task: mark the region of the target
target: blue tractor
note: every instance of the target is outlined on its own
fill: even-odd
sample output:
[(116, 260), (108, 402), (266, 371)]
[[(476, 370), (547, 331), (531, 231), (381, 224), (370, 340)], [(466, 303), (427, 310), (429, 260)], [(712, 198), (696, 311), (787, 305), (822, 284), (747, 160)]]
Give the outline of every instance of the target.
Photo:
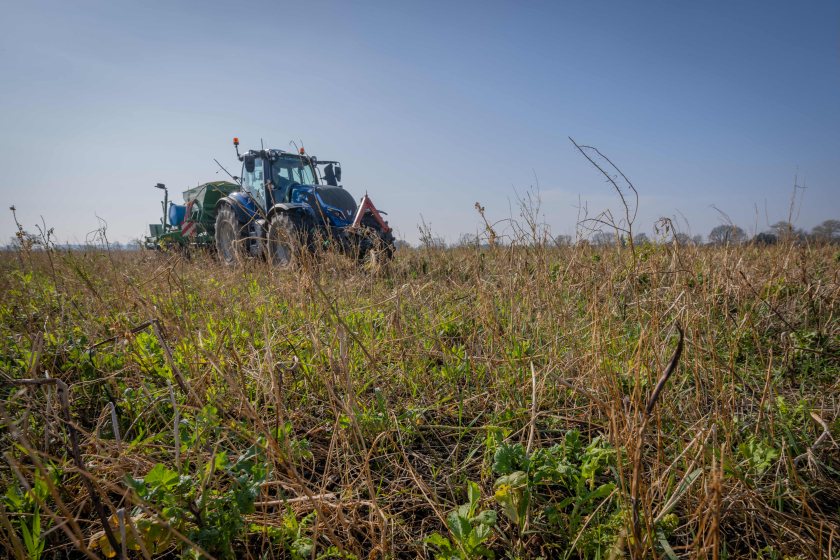
[(240, 154), (238, 138), (233, 138), (237, 156), (242, 163), (241, 177), (235, 178), (241, 187), (217, 201), (215, 221), (215, 245), (222, 263), (233, 265), (248, 257), (264, 258), (274, 265), (287, 267), (303, 256), (323, 247), (335, 247), (361, 261), (379, 261), (391, 259), (395, 250), (392, 230), (366, 194), (358, 203), (341, 185), (341, 167), (338, 161), (321, 161), (302, 150), (298, 153), (274, 149), (250, 150)]

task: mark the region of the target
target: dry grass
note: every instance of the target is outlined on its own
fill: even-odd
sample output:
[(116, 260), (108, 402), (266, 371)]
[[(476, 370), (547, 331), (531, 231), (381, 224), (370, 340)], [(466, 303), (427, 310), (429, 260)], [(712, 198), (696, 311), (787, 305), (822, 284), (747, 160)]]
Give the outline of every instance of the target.
[[(247, 270), (222, 268), (210, 259), (139, 253), (5, 253), (2, 258), (2, 464), (0, 482), (9, 491), (0, 514), (0, 540), (11, 556), (26, 550), (22, 529), (39, 511), (45, 558), (102, 554), (101, 544), (88, 549), (105, 516), (118, 545), (146, 520), (178, 530), (166, 543), (166, 554), (206, 554), (247, 558), (294, 558), (296, 535), (310, 557), (409, 558), (435, 556), (425, 539), (435, 531), (454, 539), (445, 522), (448, 514), (465, 501), (468, 480), (482, 487), (479, 509), (500, 512), (485, 544), (499, 557), (828, 558), (840, 555), (840, 345), (840, 266), (836, 247), (706, 248), (644, 245), (634, 258), (617, 249), (535, 247), (402, 251), (388, 270), (365, 273), (337, 256), (287, 273), (256, 264)], [(585, 445), (600, 436), (606, 459), (579, 488), (561, 477), (530, 487), (530, 502), (521, 524), (502, 514), (502, 498), (494, 498), (494, 455), (520, 441), (531, 457), (565, 440), (568, 430), (578, 430)], [(212, 505), (236, 487), (232, 468), (208, 468), (223, 452), (232, 460), (254, 445), (266, 472), (255, 479), (259, 493), (241, 509), (247, 523), (232, 532), (230, 549), (201, 532), (236, 523), (211, 516)], [(130, 488), (125, 477), (142, 478), (157, 464), (194, 478), (179, 512)], [(681, 360), (652, 408), (648, 398), (676, 348), (678, 322), (686, 334)], [(71, 424), (66, 423), (56, 384), (22, 385), (19, 380), (48, 378), (67, 384)], [(563, 502), (600, 485), (613, 489), (579, 508)], [(156, 555), (144, 545), (129, 556)], [(314, 512), (294, 536), (294, 524)], [(70, 439), (78, 432), (78, 457)]]

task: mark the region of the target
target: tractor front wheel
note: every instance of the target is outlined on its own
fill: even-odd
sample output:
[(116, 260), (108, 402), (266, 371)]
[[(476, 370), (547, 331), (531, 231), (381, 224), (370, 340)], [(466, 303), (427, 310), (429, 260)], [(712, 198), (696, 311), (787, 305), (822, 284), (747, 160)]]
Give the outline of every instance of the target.
[(384, 232), (378, 224), (369, 214), (362, 219), (362, 236), (360, 243), (358, 255), (358, 259), (360, 263), (368, 267), (377, 268), (386, 264), (393, 259), (395, 247), (394, 237), (391, 231)]
[(215, 225), (215, 235), (216, 247), (219, 257), (223, 264), (231, 266), (238, 264), (242, 261), (245, 253), (244, 242), (244, 238), (242, 231), (234, 210), (229, 205), (225, 204), (218, 209)]
[(284, 212), (278, 212), (270, 217), (267, 230), (267, 259), (272, 265), (284, 268), (293, 264), (304, 248), (308, 246), (306, 229), (300, 218)]
[(362, 256), (362, 264), (369, 268), (375, 269), (386, 265), (393, 259), (394, 251), (394, 240), (391, 232), (384, 233), (380, 231), (376, 231), (372, 237), (370, 246), (366, 248)]

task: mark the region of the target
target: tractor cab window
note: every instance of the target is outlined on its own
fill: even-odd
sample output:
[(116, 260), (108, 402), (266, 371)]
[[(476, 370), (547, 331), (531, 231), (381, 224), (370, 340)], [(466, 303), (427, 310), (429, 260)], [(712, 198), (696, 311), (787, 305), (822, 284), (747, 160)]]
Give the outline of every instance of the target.
[(263, 161), (260, 157), (253, 160), (253, 166), (252, 170), (248, 162), (243, 166), (242, 181), (243, 188), (257, 203), (264, 211), (266, 208), (265, 178), (265, 171)]
[(304, 162), (301, 158), (293, 156), (281, 156), (272, 162), (272, 174), (273, 180), (278, 187), (283, 189), (294, 183), (306, 184), (308, 185), (315, 184), (316, 180), (311, 166)]

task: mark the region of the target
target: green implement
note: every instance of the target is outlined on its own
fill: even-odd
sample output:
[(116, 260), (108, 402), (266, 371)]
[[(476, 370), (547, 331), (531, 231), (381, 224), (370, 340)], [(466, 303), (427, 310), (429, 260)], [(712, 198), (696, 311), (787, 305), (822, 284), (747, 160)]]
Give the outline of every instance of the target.
[[(238, 190), (239, 186), (235, 183), (224, 181), (215, 181), (199, 185), (183, 192), (184, 204), (178, 204), (168, 201), (168, 191), (162, 204), (164, 213), (160, 223), (149, 225), (149, 235), (145, 239), (145, 247), (151, 249), (164, 249), (169, 247), (212, 246), (214, 242), (216, 213), (216, 206), (219, 200)], [(158, 186), (166, 191), (165, 185)]]

